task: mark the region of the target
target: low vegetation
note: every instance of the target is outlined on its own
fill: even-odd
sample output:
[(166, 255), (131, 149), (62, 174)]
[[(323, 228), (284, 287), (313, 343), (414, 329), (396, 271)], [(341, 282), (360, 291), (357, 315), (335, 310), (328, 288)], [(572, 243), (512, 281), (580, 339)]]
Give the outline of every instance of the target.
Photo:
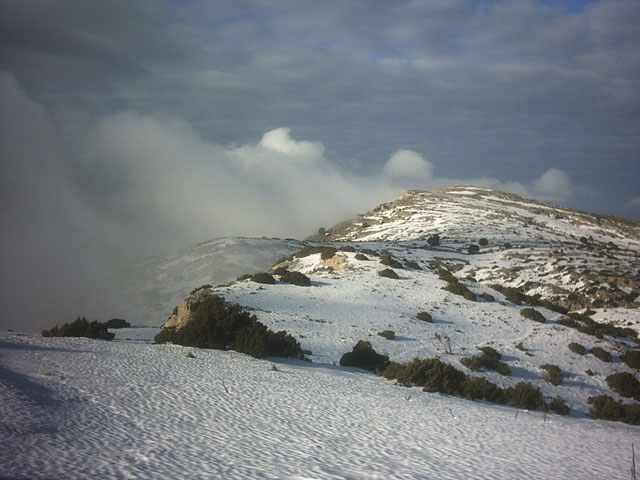
[(635, 400), (640, 401), (640, 383), (632, 373), (626, 372), (622, 372), (618, 373), (615, 373), (606, 377), (606, 382), (611, 389), (622, 396), (635, 399)]
[(183, 328), (165, 328), (153, 338), (155, 343), (171, 343), (202, 348), (208, 348), (226, 350), (233, 350), (259, 358), (270, 356), (303, 358), (303, 352), (298, 342), (285, 331), (274, 332), (258, 321), (256, 317), (237, 304), (225, 302), (224, 298), (216, 295), (206, 297), (197, 304), (192, 306), (192, 318)]
[(354, 347), (352, 352), (346, 353), (339, 363), (344, 366), (353, 366), (372, 371), (391, 380), (396, 380), (398, 384), (409, 387), (416, 386), (422, 387), (423, 391), (444, 393), (462, 398), (484, 400), (525, 409), (545, 411), (548, 409), (540, 389), (527, 382), (521, 382), (513, 386), (504, 389), (483, 378), (468, 376), (463, 372), (437, 358), (420, 359), (416, 358), (407, 363), (390, 362), (388, 356), (377, 354), (368, 341), (359, 341)]
[(585, 355), (586, 351), (586, 349), (583, 345), (573, 342), (568, 345), (568, 347), (572, 352), (577, 354), (580, 355)]
[(380, 332), (379, 331), (377, 335), (382, 337), (388, 340), (394, 340), (395, 338), (395, 332), (391, 330), (384, 330)]
[(106, 323), (101, 323), (95, 320), (90, 322), (83, 317), (78, 317), (74, 322), (64, 324), (60, 327), (56, 325), (56, 326), (50, 329), (42, 331), (42, 336), (47, 337), (84, 337), (93, 339), (112, 340), (115, 336), (115, 334), (109, 332), (108, 327)]
[(625, 350), (621, 357), (624, 362), (630, 367), (637, 370), (640, 370), (640, 350)]
[(532, 308), (522, 308), (524, 309), (520, 310), (520, 315), (525, 318), (541, 323), (546, 323), (546, 318), (538, 311)]
[(506, 363), (501, 361), (501, 354), (491, 347), (486, 346), (479, 349), (483, 353), (480, 355), (469, 357), (465, 357), (460, 360), (461, 363), (468, 368), (474, 371), (489, 370), (495, 371), (501, 375), (508, 376), (511, 374), (511, 369)]
[(466, 299), (472, 301), (476, 301), (476, 295), (471, 291), (463, 284), (449, 271), (444, 269), (440, 269), (437, 273), (439, 278), (447, 282), (447, 285), (443, 289), (453, 294), (461, 296)]
[(111, 319), (104, 323), (104, 324), (108, 329), (112, 329), (131, 328), (131, 324), (130, 323), (123, 319), (113, 318), (115, 319)]
[(544, 364), (539, 367), (545, 371), (543, 378), (548, 382), (555, 386), (557, 386), (561, 384), (563, 380), (563, 375), (562, 371), (559, 366), (551, 364)]
[(258, 283), (265, 284), (275, 284), (276, 282), (275, 278), (270, 274), (265, 272), (261, 272), (255, 274), (251, 276), (251, 281)]
[(382, 277), (394, 279), (399, 279), (399, 277), (397, 273), (393, 270), (389, 268), (388, 269), (384, 269), (380, 271), (378, 271), (378, 275)]
[(284, 282), (299, 286), (311, 286), (311, 280), (305, 275), (300, 272), (294, 271), (288, 271), (289, 270), (280, 275), (280, 280)]
[(587, 402), (591, 405), (590, 412), (591, 416), (598, 419), (614, 421), (619, 421), (634, 425), (640, 425), (640, 404), (636, 403), (625, 403), (615, 400), (611, 397), (606, 395), (601, 395), (596, 397), (590, 397)]
[(344, 354), (340, 360), (340, 366), (355, 367), (375, 372), (386, 369), (389, 364), (389, 359), (387, 355), (378, 354), (373, 348), (370, 342), (361, 340), (353, 347), (352, 351)]
[(380, 256), (380, 263), (386, 266), (399, 269), (403, 267), (402, 263), (400, 262), (390, 254), (384, 254)]
[(593, 355), (597, 358), (604, 362), (612, 362), (612, 357), (611, 353), (605, 350), (601, 347), (593, 347), (590, 352)]
[(416, 314), (416, 318), (420, 320), (425, 322), (432, 323), (433, 320), (432, 315), (427, 312), (422, 311), (424, 312), (419, 312)]

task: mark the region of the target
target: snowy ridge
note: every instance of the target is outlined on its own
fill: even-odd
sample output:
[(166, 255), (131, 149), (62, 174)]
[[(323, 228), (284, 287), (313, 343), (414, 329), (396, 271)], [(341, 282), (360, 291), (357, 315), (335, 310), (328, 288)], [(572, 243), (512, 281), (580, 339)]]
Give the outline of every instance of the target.
[[(119, 330), (113, 342), (0, 332), (0, 439), (0, 478), (22, 479), (147, 478), (384, 479), (531, 478), (536, 479), (629, 478), (632, 445), (639, 448), (640, 427), (591, 419), (589, 397), (604, 395), (631, 402), (610, 389), (605, 378), (615, 372), (637, 373), (620, 358), (625, 349), (639, 348), (633, 337), (594, 336), (560, 324), (567, 317), (556, 310), (534, 306), (546, 318), (543, 324), (521, 316), (528, 304), (516, 304), (492, 285), (517, 287), (519, 292), (542, 297), (563, 308), (589, 314), (594, 320), (640, 331), (638, 223), (558, 208), (508, 194), (465, 186), (438, 192), (411, 192), (351, 222), (344, 223), (307, 242), (271, 239), (218, 239), (140, 264), (125, 298), (153, 300), (138, 310), (150, 327)], [(210, 283), (209, 291), (246, 307), (272, 330), (286, 330), (299, 341), (310, 361), (251, 358), (235, 352), (148, 344), (173, 308), (194, 288)], [(436, 357), (473, 377), (483, 377), (504, 388), (526, 380), (542, 390), (546, 402), (560, 396), (572, 410), (568, 417), (423, 392), (419, 387), (407, 388), (358, 369), (338, 367), (340, 358), (360, 340), (368, 340), (378, 352), (397, 362)], [(470, 370), (461, 362), (488, 345), (500, 353), (512, 374)], [(302, 287), (280, 281), (268, 286), (237, 275), (265, 269), (275, 274), (283, 268), (306, 274), (312, 286)], [(471, 299), (446, 290), (445, 270), (471, 292)], [(564, 377), (558, 386), (548, 382), (543, 364), (558, 365)], [(590, 352), (598, 347), (612, 354), (609, 363)], [(481, 237), (488, 240), (476, 255), (467, 252)], [(292, 254), (304, 246), (321, 246), (323, 251)], [(584, 346), (584, 356), (567, 347), (571, 342)], [(377, 334), (386, 329), (395, 332), (393, 341)], [(440, 245), (429, 245), (429, 236), (440, 234)], [(378, 275), (391, 267), (399, 279)], [(431, 314), (432, 322), (417, 319), (419, 311)]]

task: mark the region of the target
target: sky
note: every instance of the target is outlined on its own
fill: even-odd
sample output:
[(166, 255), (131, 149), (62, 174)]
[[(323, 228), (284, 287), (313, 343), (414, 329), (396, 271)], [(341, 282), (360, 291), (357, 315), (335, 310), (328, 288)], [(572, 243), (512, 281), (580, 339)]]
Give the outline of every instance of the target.
[(219, 236), (270, 236), (302, 238), (389, 200), (410, 188), (430, 190), (465, 183), (510, 191), (570, 207), (640, 219), (640, 4), (637, 0), (577, 1), (543, 0), (326, 1), (172, 1), (0, 0), (0, 188), (1, 322), (30, 326), (36, 318), (62, 318), (79, 308), (86, 293), (104, 287), (121, 264)]

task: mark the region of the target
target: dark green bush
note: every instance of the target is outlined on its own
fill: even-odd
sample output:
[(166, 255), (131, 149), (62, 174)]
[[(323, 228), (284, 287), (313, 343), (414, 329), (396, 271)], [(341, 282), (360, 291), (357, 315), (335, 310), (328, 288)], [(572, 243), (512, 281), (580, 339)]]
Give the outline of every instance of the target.
[(624, 362), (630, 367), (637, 370), (640, 370), (640, 350), (626, 350), (621, 356)]
[(475, 254), (479, 253), (480, 249), (478, 245), (474, 244), (472, 244), (467, 247), (467, 252), (470, 254)]
[(600, 347), (595, 347), (591, 349), (590, 353), (594, 355), (597, 358), (604, 362), (610, 362), (612, 361), (612, 357), (611, 353), (607, 351)]
[(478, 242), (480, 246), (487, 246), (489, 242), (488, 241), (486, 238), (480, 238)]
[(321, 259), (326, 260), (332, 258), (338, 250), (336, 248), (327, 246), (306, 246), (292, 255), (291, 258), (301, 258), (315, 254), (321, 254)]
[(115, 334), (109, 332), (107, 328), (106, 324), (95, 321), (88, 322), (85, 317), (78, 317), (74, 322), (64, 324), (60, 327), (56, 326), (48, 330), (42, 330), (42, 336), (47, 337), (83, 337), (95, 339), (112, 340), (115, 336)]
[(377, 272), (379, 276), (394, 279), (399, 279), (399, 277), (395, 271), (391, 269), (385, 269)]
[(520, 311), (520, 315), (525, 318), (541, 323), (545, 323), (546, 319), (541, 313), (536, 310), (532, 308), (525, 308), (521, 310)]
[(433, 392), (440, 392), (452, 395), (462, 396), (462, 382), (466, 379), (466, 375), (452, 366), (437, 359), (417, 359), (417, 358), (406, 364), (400, 364), (393, 362), (384, 370), (382, 371), (382, 375), (389, 379), (396, 379), (399, 384), (406, 386), (422, 386), (424, 391)]
[(492, 295), (486, 292), (482, 292), (481, 297), (486, 301), (491, 302), (495, 301), (495, 297)]
[(470, 357), (465, 357), (460, 360), (461, 363), (468, 368), (474, 371), (487, 370), (492, 370), (497, 372), (502, 375), (507, 376), (511, 375), (511, 369), (507, 364), (501, 361), (501, 354), (491, 347), (486, 346), (479, 349), (483, 352), (481, 355)]
[(586, 353), (586, 349), (583, 345), (576, 343), (573, 342), (568, 345), (568, 347), (572, 352), (580, 355), (584, 355)]
[(508, 405), (524, 409), (533, 410), (545, 410), (546, 408), (542, 392), (539, 388), (534, 386), (530, 383), (526, 382), (520, 382), (512, 387), (505, 389), (506, 403)]
[(272, 275), (275, 275), (280, 276), (285, 275), (289, 272), (288, 267), (284, 266), (281, 266), (273, 270), (272, 271)]
[(366, 261), (370, 259), (365, 255), (361, 253), (357, 253), (355, 256), (355, 260)]
[(131, 324), (125, 320), (124, 319), (120, 319), (114, 318), (115, 319), (111, 319), (104, 323), (105, 327), (109, 329), (131, 328)]
[(417, 319), (430, 323), (432, 323), (432, 316), (427, 312), (418, 312), (416, 316)]
[(274, 278), (271, 274), (265, 272), (261, 272), (255, 274), (251, 276), (251, 281), (258, 283), (265, 284), (275, 284), (276, 282)]
[(570, 328), (577, 329), (582, 325), (578, 322), (570, 318), (566, 317), (559, 318), (561, 319), (556, 320), (556, 324), (562, 325)]
[(545, 371), (544, 379), (553, 385), (557, 386), (561, 384), (563, 379), (563, 375), (561, 369), (557, 365), (549, 364), (544, 364), (539, 367)]
[(311, 280), (305, 275), (300, 272), (294, 271), (288, 271), (280, 276), (280, 280), (284, 282), (290, 283), (299, 286), (311, 286)]
[(239, 305), (225, 302), (223, 297), (211, 294), (192, 306), (192, 320), (180, 329), (171, 328), (162, 330), (154, 339), (155, 343), (171, 343), (202, 348), (209, 348), (226, 350), (230, 349), (256, 357), (274, 356), (303, 358), (302, 349), (296, 340), (284, 331), (274, 332), (258, 321), (255, 315), (251, 315)]
[(394, 340), (395, 338), (395, 332), (391, 330), (383, 330), (385, 331), (378, 332), (377, 336), (378, 335), (388, 340)]
[(635, 399), (635, 400), (640, 401), (640, 383), (632, 373), (626, 372), (621, 372), (610, 375), (606, 377), (606, 381), (610, 388), (617, 393), (623, 396)]
[(351, 352), (347, 352), (341, 357), (340, 362), (341, 366), (355, 367), (372, 371), (383, 371), (389, 364), (389, 359), (387, 355), (378, 354), (373, 348), (370, 342), (362, 340), (360, 340), (353, 348)]
[(554, 413), (561, 415), (569, 415), (570, 411), (570, 408), (562, 397), (557, 396), (552, 399), (549, 405), (549, 409)]
[(440, 279), (448, 283), (454, 282), (458, 281), (456, 277), (448, 270), (444, 269), (439, 269), (436, 273)]
[(405, 260), (404, 265), (407, 269), (408, 268), (416, 270), (422, 270), (422, 269), (418, 263), (414, 261), (409, 260)]
[(440, 244), (440, 236), (437, 234), (431, 235), (433, 236), (428, 237), (427, 241), (428, 245), (433, 246), (439, 246)]
[(462, 390), (463, 396), (467, 399), (475, 400), (477, 399), (497, 403), (504, 404), (506, 399), (504, 390), (493, 383), (481, 377), (467, 377), (462, 384)]
[(402, 264), (399, 261), (389, 254), (384, 254), (380, 256), (380, 263), (381, 263), (386, 266), (389, 266), (393, 268), (402, 268)]
[(489, 286), (495, 290), (503, 294), (508, 301), (514, 304), (519, 305), (528, 301), (529, 300), (528, 296), (516, 288), (510, 287), (505, 287), (501, 285), (497, 284), (493, 284)]
[(636, 425), (640, 425), (640, 404), (636, 403), (632, 403), (628, 404), (621, 401), (615, 401), (612, 397), (605, 395), (594, 397), (590, 397), (587, 402), (591, 404), (590, 413), (594, 418), (615, 421), (620, 421), (629, 424)]
[(461, 296), (466, 299), (472, 301), (476, 301), (476, 295), (471, 291), (464, 285), (456, 280), (455, 282), (449, 282), (443, 289), (453, 294)]
[(590, 318), (588, 315), (573, 312), (568, 315), (574, 321), (565, 325), (577, 329), (582, 333), (594, 336), (601, 339), (606, 335), (614, 337), (626, 337), (637, 338), (637, 331), (628, 327), (616, 327), (615, 325), (608, 323), (600, 323)]
[(354, 246), (350, 245), (344, 245), (346, 246), (342, 246), (337, 250), (344, 252), (355, 252), (356, 250)]

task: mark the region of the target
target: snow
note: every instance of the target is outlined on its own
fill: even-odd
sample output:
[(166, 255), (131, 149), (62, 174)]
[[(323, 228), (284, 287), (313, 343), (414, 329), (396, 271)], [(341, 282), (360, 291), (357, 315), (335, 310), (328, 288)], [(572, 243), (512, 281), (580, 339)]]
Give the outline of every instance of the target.
[[(296, 361), (257, 360), (237, 353), (150, 344), (36, 337), (4, 332), (0, 334), (0, 444), (4, 445), (0, 462), (0, 477), (13, 479), (164, 478), (284, 479), (501, 478), (561, 479), (582, 478), (629, 478), (632, 444), (639, 439), (640, 428), (616, 423), (556, 416), (459, 399), (397, 386), (370, 373)], [(186, 358), (189, 351), (197, 358)]]

